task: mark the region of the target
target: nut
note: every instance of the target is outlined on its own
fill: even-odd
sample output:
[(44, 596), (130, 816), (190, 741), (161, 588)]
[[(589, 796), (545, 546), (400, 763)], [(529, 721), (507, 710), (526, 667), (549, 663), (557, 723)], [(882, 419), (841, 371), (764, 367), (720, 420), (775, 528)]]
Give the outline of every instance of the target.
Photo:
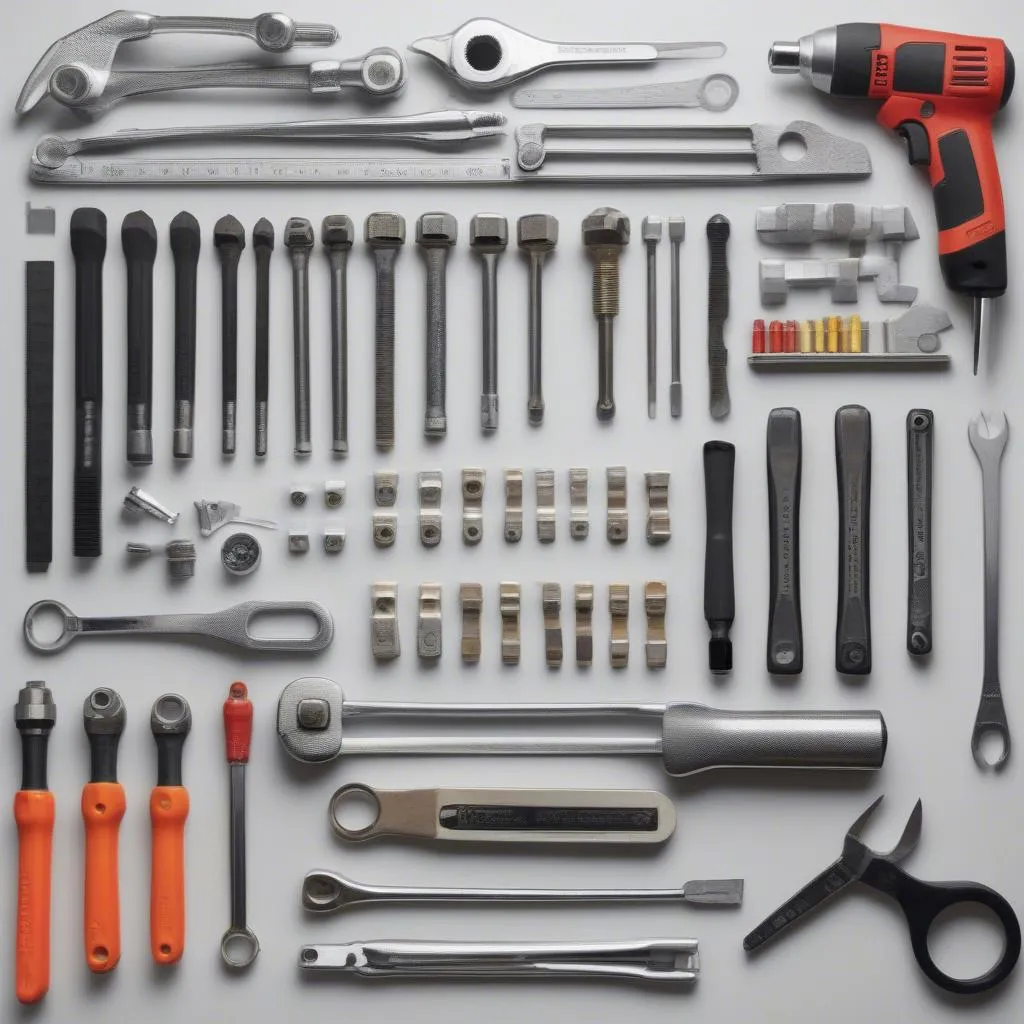
[(345, 481), (326, 481), (324, 487), (324, 500), (327, 508), (339, 508), (345, 503), (346, 489)]
[(338, 248), (350, 249), (355, 241), (355, 231), (352, 219), (345, 215), (329, 215), (323, 219), (321, 230), (321, 240), (324, 247), (329, 249)]
[(364, 231), (365, 242), (373, 248), (397, 248), (405, 244), (406, 227), (404, 218), (399, 214), (391, 212), (375, 212), (368, 215), (365, 222)]
[(630, 233), (630, 221), (621, 211), (607, 206), (596, 209), (583, 220), (582, 227), (583, 245), (588, 246), (604, 246), (608, 245), (623, 246), (629, 243)]
[(296, 485), (291, 487), (289, 494), (289, 499), (292, 505), (296, 507), (301, 507), (305, 505), (308, 499), (309, 493), (309, 488), (301, 485)]
[(535, 251), (548, 252), (555, 248), (558, 240), (559, 224), (557, 218), (551, 215), (538, 213), (521, 216), (517, 222), (517, 239), (519, 248)]
[(311, 222), (304, 218), (289, 218), (284, 231), (286, 247), (290, 249), (310, 249), (314, 243), (314, 234)]
[(645, 216), (642, 222), (642, 237), (644, 242), (658, 242), (662, 239), (663, 225), (662, 218), (658, 216)]
[(458, 223), (454, 215), (443, 212), (428, 212), (419, 217), (416, 228), (416, 243), (426, 248), (447, 247), (453, 246), (457, 243)]
[(288, 548), (291, 553), (296, 554), (306, 554), (310, 549), (310, 538), (308, 532), (301, 530), (291, 530), (288, 535)]
[(343, 529), (326, 531), (323, 535), (323, 549), (326, 554), (340, 554), (344, 549), (346, 538), (346, 534)]
[(470, 230), (470, 243), (473, 248), (482, 252), (502, 252), (508, 245), (508, 226), (506, 218), (498, 214), (482, 213), (474, 216), (471, 221)]

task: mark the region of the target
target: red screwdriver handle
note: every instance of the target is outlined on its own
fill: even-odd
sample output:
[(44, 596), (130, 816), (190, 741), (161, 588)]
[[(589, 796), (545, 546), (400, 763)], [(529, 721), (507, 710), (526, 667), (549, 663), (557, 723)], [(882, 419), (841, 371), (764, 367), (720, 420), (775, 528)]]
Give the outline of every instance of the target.
[(223, 714), (225, 731), (226, 757), (229, 763), (248, 763), (252, 734), (253, 714), (253, 703), (248, 699), (246, 684), (236, 681), (231, 684), (228, 696), (223, 706)]

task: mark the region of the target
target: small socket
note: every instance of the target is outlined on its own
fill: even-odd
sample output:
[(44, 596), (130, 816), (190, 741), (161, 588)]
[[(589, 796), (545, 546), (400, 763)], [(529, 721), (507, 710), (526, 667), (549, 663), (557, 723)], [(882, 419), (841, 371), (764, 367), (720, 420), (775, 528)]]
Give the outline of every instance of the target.
[(332, 480), (334, 481), (326, 481), (324, 487), (324, 498), (325, 506), (330, 509), (338, 508), (344, 505), (346, 494), (346, 485), (344, 481)]
[(310, 489), (303, 485), (293, 485), (290, 490), (289, 495), (289, 499), (292, 505), (296, 507), (302, 507), (306, 505), (310, 494)]
[(323, 549), (325, 554), (334, 555), (339, 554), (344, 550), (346, 538), (346, 534), (344, 530), (339, 529), (325, 531), (323, 535)]
[(288, 534), (288, 549), (291, 554), (304, 554), (309, 552), (310, 548), (310, 537), (308, 532), (303, 530), (291, 530)]

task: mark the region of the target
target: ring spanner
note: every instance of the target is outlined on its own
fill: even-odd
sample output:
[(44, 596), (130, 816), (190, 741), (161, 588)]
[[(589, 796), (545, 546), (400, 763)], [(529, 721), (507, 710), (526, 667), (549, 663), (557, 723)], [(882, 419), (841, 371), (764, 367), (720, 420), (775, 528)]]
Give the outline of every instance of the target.
[[(314, 653), (324, 650), (333, 641), (334, 625), (330, 613), (322, 604), (310, 601), (258, 601), (244, 602), (216, 612), (193, 614), (133, 615), (114, 617), (78, 617), (65, 605), (55, 600), (42, 600), (32, 605), (26, 613), (23, 626), (26, 642), (38, 653), (54, 653), (62, 650), (80, 636), (152, 636), (207, 637), (241, 649), (256, 652)], [(269, 637), (253, 635), (250, 627), (259, 615), (303, 614), (311, 616), (317, 623), (316, 633), (306, 637)], [(61, 618), (61, 632), (54, 640), (43, 640), (35, 635), (35, 622), (38, 616), (55, 613)]]
[[(971, 420), (968, 430), (968, 438), (982, 469), (984, 524), (984, 667), (982, 694), (972, 736), (971, 746), (975, 761), (982, 770), (1003, 770), (1009, 758), (1011, 744), (998, 673), (999, 633), (999, 541), (1000, 519), (1000, 467), (1009, 432), (1006, 414), (1001, 411), (990, 415), (980, 414)], [(1003, 747), (997, 759), (989, 763), (983, 751), (983, 739), (986, 733), (998, 734)]]

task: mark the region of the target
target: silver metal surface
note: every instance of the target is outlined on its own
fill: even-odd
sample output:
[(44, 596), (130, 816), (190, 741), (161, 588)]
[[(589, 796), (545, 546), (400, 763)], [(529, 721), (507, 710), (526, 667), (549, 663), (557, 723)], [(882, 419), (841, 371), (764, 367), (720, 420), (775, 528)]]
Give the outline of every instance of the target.
[(62, 75), (69, 75), (83, 82), (92, 96), (101, 96), (106, 86), (120, 44), (164, 33), (195, 33), (240, 36), (249, 39), (266, 52), (279, 53), (300, 45), (329, 46), (337, 41), (338, 33), (332, 25), (296, 22), (284, 14), (267, 13), (251, 18), (160, 16), (122, 10), (113, 12), (58, 39), (47, 51), (33, 69), (23, 86), (15, 107), (17, 114), (25, 113), (35, 107), (52, 87), (55, 78), (59, 84)]
[(685, 220), (683, 216), (669, 216), (668, 221), (668, 233), (670, 242), (671, 262), (670, 292), (671, 304), (671, 360), (670, 413), (673, 418), (682, 417), (681, 341), (681, 247), (685, 237)]
[(501, 652), (502, 664), (506, 666), (514, 666), (519, 664), (521, 653), (520, 626), (521, 590), (518, 582), (500, 582), (499, 587), (499, 611), (501, 622)]
[(483, 90), (497, 90), (546, 68), (578, 65), (647, 63), (667, 59), (721, 57), (726, 51), (725, 44), (718, 42), (643, 43), (594, 43), (556, 42), (531, 36), (494, 19), (478, 18), (466, 22), (451, 33), (421, 38), (410, 45), (410, 51), (427, 56), (465, 87)]
[(225, 540), (221, 548), (220, 556), (222, 564), (227, 572), (234, 576), (245, 576), (250, 574), (258, 568), (261, 560), (261, 546), (256, 538), (249, 533), (239, 532), (231, 535)]
[(646, 311), (647, 365), (647, 394), (648, 416), (651, 420), (656, 418), (657, 400), (657, 248), (662, 238), (663, 226), (662, 218), (655, 216), (647, 216), (643, 219), (641, 232), (646, 250)]
[(355, 241), (355, 229), (352, 219), (345, 215), (329, 215), (322, 221), (321, 240), (328, 258), (331, 287), (330, 311), (331, 331), (332, 454), (343, 458), (348, 455), (348, 306), (347, 275), (348, 255)]
[(569, 490), (570, 500), (569, 529), (570, 537), (575, 540), (582, 540), (587, 538), (589, 534), (589, 511), (588, 507), (589, 489), (589, 471), (585, 468), (569, 468)]
[[(330, 613), (322, 604), (310, 601), (248, 601), (216, 612), (192, 614), (130, 615), (111, 617), (79, 617), (60, 601), (42, 600), (33, 604), (26, 613), (23, 624), (25, 640), (32, 649), (40, 653), (53, 653), (63, 650), (78, 637), (101, 636), (150, 636), (207, 637), (247, 651), (264, 652), (313, 653), (326, 649), (334, 638), (334, 624)], [(266, 615), (301, 615), (313, 618), (317, 629), (311, 636), (273, 637), (255, 635), (251, 628), (256, 618)], [(55, 615), (59, 616), (61, 631), (55, 639), (46, 640), (36, 636), (35, 623), (40, 616)]]
[(555, 478), (553, 469), (537, 469), (534, 474), (536, 501), (536, 511), (535, 511), (537, 538), (540, 543), (553, 543), (556, 538)]
[(628, 541), (628, 491), (627, 484), (628, 472), (626, 467), (617, 466), (606, 468), (606, 535), (610, 543), (619, 544)]
[(373, 583), (371, 590), (371, 652), (375, 660), (392, 660), (400, 656), (401, 651), (397, 610), (397, 584), (392, 582)]
[(375, 328), (374, 345), (375, 373), (375, 444), (378, 451), (392, 451), (395, 443), (395, 268), (398, 254), (405, 241), (405, 219), (398, 213), (379, 211), (368, 215), (364, 224), (364, 240), (373, 253), (375, 268)]
[(546, 582), (541, 585), (542, 610), (544, 629), (545, 662), (548, 668), (560, 668), (563, 660), (563, 642), (561, 620), (562, 594), (561, 586), (558, 582)]
[(592, 311), (598, 324), (598, 397), (596, 405), (596, 416), (599, 421), (609, 421), (615, 417), (614, 388), (614, 322), (620, 311), (620, 257), (623, 248), (630, 243), (630, 219), (620, 211), (611, 207), (599, 207), (586, 216), (582, 223), (582, 242), (593, 264), (592, 285)]
[(464, 543), (471, 546), (479, 544), (483, 537), (483, 502), (486, 474), (485, 470), (469, 468), (462, 470), (462, 485), (463, 513), (462, 534)]
[(654, 545), (666, 543), (671, 537), (671, 528), (669, 506), (670, 473), (666, 471), (645, 472), (645, 486), (647, 494), (648, 506), (646, 533), (648, 543)]
[(294, 455), (306, 457), (312, 454), (309, 310), (309, 281), (308, 277), (309, 259), (314, 243), (314, 234), (311, 222), (304, 218), (290, 218), (285, 227), (284, 241), (291, 257), (292, 271), (293, 315)]
[(56, 213), (54, 207), (34, 207), (30, 200), (25, 203), (25, 213), (26, 233), (32, 235), (54, 235), (56, 231)]
[(507, 543), (517, 543), (522, 539), (523, 529), (523, 471), (518, 469), (505, 469), (504, 476), (505, 510), (504, 517), (504, 537)]
[(646, 583), (644, 589), (644, 605), (647, 624), (645, 647), (646, 666), (650, 669), (664, 669), (667, 663), (667, 639), (665, 627), (665, 620), (667, 609), (667, 585), (665, 581), (651, 580)]
[(912, 370), (941, 370), (950, 368), (951, 358), (947, 353), (862, 352), (858, 353), (762, 353), (747, 355), (748, 364), (756, 370), (775, 371), (819, 371)]
[(130, 513), (139, 515), (146, 514), (169, 525), (174, 525), (178, 521), (179, 513), (171, 511), (154, 497), (133, 484), (123, 500), (123, 507)]
[(529, 264), (528, 360), (529, 394), (527, 407), (529, 424), (537, 426), (542, 423), (545, 411), (542, 383), (542, 291), (543, 269), (547, 256), (557, 245), (559, 224), (555, 217), (547, 214), (529, 214), (520, 217), (517, 222), (517, 239), (519, 248), (526, 254)]
[(417, 654), (422, 660), (437, 661), (442, 655), (442, 587), (440, 583), (422, 583), (419, 588), (419, 602), (417, 628)]
[(508, 227), (506, 218), (498, 214), (482, 213), (472, 217), (470, 228), (470, 247), (480, 256), (483, 276), (481, 428), (485, 432), (497, 431), (499, 414), (498, 381), (498, 302), (497, 271), (498, 261), (508, 244)]
[[(982, 477), (984, 525), (984, 669), (981, 699), (972, 735), (971, 746), (975, 761), (982, 770), (1002, 770), (1010, 757), (1011, 742), (998, 673), (999, 647), (999, 597), (1000, 487), (1001, 463), (1009, 432), (1008, 419), (1003, 411), (990, 414), (979, 414), (970, 421), (968, 432), (969, 441), (981, 467)], [(993, 761), (987, 759), (984, 744), (985, 735), (995, 735), (1002, 744)]]
[(859, 280), (873, 280), (879, 301), (887, 303), (913, 303), (917, 296), (917, 288), (901, 283), (897, 247), (893, 245), (893, 251), (886, 255), (878, 254), (820, 259), (790, 258), (785, 259), (769, 258), (759, 260), (759, 284), (761, 301), (765, 306), (785, 303), (791, 287), (830, 287), (832, 302), (857, 302), (859, 297)]
[(836, 27), (830, 27), (802, 37), (797, 42), (777, 41), (770, 48), (768, 60), (770, 72), (780, 74), (798, 74), (816, 88), (826, 93), (830, 92), (835, 65), (837, 44)]
[(755, 222), (759, 239), (766, 244), (781, 245), (810, 245), (818, 241), (832, 240), (899, 242), (917, 239), (920, 234), (909, 208), (901, 205), (875, 206), (845, 202), (831, 203), (787, 203), (757, 208)]
[(611, 668), (621, 670), (628, 667), (630, 649), (629, 628), (630, 586), (626, 583), (610, 583), (608, 589), (608, 605), (610, 622), (609, 639), (609, 657)]
[(652, 939), (633, 942), (536, 943), (483, 942), (457, 943), (420, 940), (356, 942), (343, 945), (306, 945), (300, 949), (299, 966), (305, 970), (337, 970), (375, 979), (420, 977), (457, 978), (592, 978), (692, 984), (699, 976), (698, 942), (693, 939)]
[(483, 601), (483, 589), (480, 583), (461, 583), (459, 591), (460, 608), (462, 617), (461, 656), (463, 663), (474, 665), (479, 662), (481, 651), (481, 621)]
[(278, 529), (277, 522), (270, 520), (241, 517), (241, 508), (238, 504), (223, 500), (200, 499), (194, 502), (197, 513), (202, 536), (208, 537), (221, 528), (230, 524), (239, 524), (271, 529)]
[(230, 859), (231, 918), (229, 927), (221, 939), (221, 954), (224, 961), (231, 969), (245, 969), (255, 961), (260, 949), (259, 942), (247, 923), (245, 795), (246, 763), (242, 762), (229, 762), (230, 788), (229, 831)]
[(443, 476), (442, 471), (421, 471), (417, 477), (419, 508), (418, 518), (420, 542), (423, 546), (429, 548), (438, 546), (442, 540), (443, 518), (442, 510)]
[(446, 270), (449, 252), (457, 244), (458, 220), (449, 213), (435, 211), (422, 214), (417, 221), (416, 242), (423, 252), (427, 269), (426, 292), (426, 338), (424, 435), (429, 438), (445, 437), (447, 430), (446, 403), (447, 317)]
[(576, 663), (578, 667), (591, 667), (593, 659), (593, 626), (594, 586), (588, 582), (574, 584), (575, 642)]
[(563, 88), (522, 88), (515, 91), (510, 99), (514, 107), (528, 109), (550, 109), (685, 108), (700, 107), (710, 112), (724, 112), (733, 106), (739, 94), (739, 87), (735, 78), (726, 74), (714, 74), (705, 77), (681, 81), (619, 87)]

